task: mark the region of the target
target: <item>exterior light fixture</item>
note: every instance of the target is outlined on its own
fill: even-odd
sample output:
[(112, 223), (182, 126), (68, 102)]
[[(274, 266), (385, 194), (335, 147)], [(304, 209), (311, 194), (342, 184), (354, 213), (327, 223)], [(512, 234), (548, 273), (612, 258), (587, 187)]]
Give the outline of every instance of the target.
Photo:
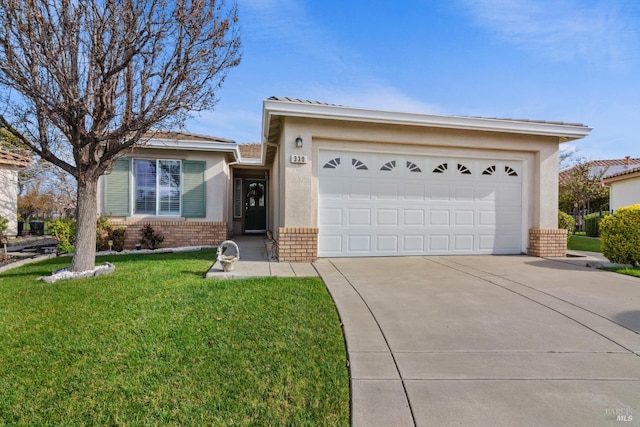
[(303, 140), (300, 136), (296, 138), (295, 143), (297, 148), (302, 148), (303, 146)]

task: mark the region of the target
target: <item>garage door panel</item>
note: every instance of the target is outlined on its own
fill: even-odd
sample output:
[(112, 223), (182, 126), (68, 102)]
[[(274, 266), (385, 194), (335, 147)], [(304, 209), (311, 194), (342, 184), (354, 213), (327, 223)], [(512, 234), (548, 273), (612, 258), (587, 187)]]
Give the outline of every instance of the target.
[(387, 183), (383, 182), (376, 185), (376, 193), (377, 199), (382, 200), (399, 200), (399, 185), (395, 183)]
[(495, 226), (496, 224), (496, 214), (495, 210), (481, 210), (480, 209), (478, 219), (479, 217), (478, 224), (478, 225), (483, 226)]
[(407, 226), (424, 226), (425, 210), (423, 209), (404, 209), (404, 220), (402, 225)]
[(350, 254), (366, 254), (372, 252), (371, 242), (372, 236), (368, 235), (361, 235), (353, 234), (348, 236), (347, 249)]
[(441, 253), (445, 253), (450, 251), (449, 240), (450, 242), (450, 236), (447, 234), (429, 234), (429, 251)]
[(463, 251), (468, 252), (472, 252), (474, 249), (474, 234), (456, 234), (454, 237), (454, 251), (458, 252)]
[(325, 234), (318, 237), (318, 241), (319, 247), (322, 247), (323, 251), (334, 256), (340, 256), (344, 253), (343, 238), (342, 234)]
[(454, 226), (474, 226), (474, 218), (475, 214), (474, 210), (455, 210), (455, 219)]
[(400, 225), (398, 220), (399, 216), (398, 209), (376, 209), (376, 217), (375, 226), (396, 226)]
[(429, 213), (429, 225), (434, 227), (441, 226), (448, 226), (450, 223), (450, 213), (449, 209), (431, 209)]
[(367, 200), (371, 199), (371, 186), (369, 183), (357, 182), (353, 182), (348, 184), (348, 198), (354, 200)]
[(347, 224), (349, 226), (371, 226), (371, 210), (366, 208), (362, 209), (349, 208), (347, 212), (348, 212), (347, 219), (348, 217)]
[(449, 184), (432, 184), (430, 187), (430, 195), (429, 199), (433, 201), (449, 201), (451, 197), (450, 194), (450, 188), (451, 188)]
[(402, 238), (403, 244), (403, 248), (402, 248), (405, 252), (409, 252), (422, 253), (426, 252), (425, 243), (425, 236), (421, 234), (405, 234)]
[(319, 224), (321, 227), (326, 226), (342, 226), (343, 222), (343, 208), (320, 208), (320, 217)]
[(492, 232), (492, 234), (479, 234), (478, 239), (478, 249), (481, 251), (487, 251), (491, 252), (494, 250), (495, 246), (495, 236)]
[(318, 223), (320, 228), (318, 256), (423, 255), (477, 253), (520, 253), (523, 235), (522, 222), (523, 205), (521, 163), (515, 162), (469, 159), (439, 158), (361, 153), (321, 152), (328, 165), (319, 169), (319, 188)]
[(421, 201), (424, 200), (424, 184), (420, 183), (405, 183), (400, 191), (403, 199), (408, 200), (417, 200)]
[(342, 183), (329, 180), (321, 180), (319, 184), (319, 192), (325, 200), (329, 199), (342, 200), (343, 198), (344, 191)]
[(459, 201), (474, 201), (474, 187), (469, 185), (456, 185), (454, 191), (454, 200)]
[(376, 235), (376, 247), (378, 252), (382, 252), (395, 253), (399, 250), (398, 244), (399, 236), (397, 235)]

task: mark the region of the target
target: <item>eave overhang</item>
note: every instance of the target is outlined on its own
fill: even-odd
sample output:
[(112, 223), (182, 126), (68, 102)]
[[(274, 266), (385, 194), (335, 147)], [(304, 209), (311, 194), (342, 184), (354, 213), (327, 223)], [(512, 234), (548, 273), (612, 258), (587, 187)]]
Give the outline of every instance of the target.
[(295, 117), (388, 124), (478, 131), (521, 134), (556, 137), (560, 143), (587, 137), (593, 128), (580, 124), (572, 124), (523, 120), (457, 116), (448, 116), (398, 112), (357, 108), (323, 104), (309, 103), (266, 99), (263, 104), (263, 121), (262, 128), (264, 141), (268, 141), (272, 119), (279, 117)]

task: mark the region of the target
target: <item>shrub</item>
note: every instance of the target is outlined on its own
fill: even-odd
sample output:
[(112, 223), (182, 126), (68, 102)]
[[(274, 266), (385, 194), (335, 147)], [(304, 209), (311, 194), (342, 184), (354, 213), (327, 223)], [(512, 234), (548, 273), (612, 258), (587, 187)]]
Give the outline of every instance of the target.
[[(96, 250), (103, 251), (109, 249), (108, 241), (113, 240), (112, 249), (116, 251), (122, 251), (124, 247), (126, 227), (114, 228), (107, 217), (101, 216), (97, 219), (96, 240)], [(74, 245), (76, 233), (76, 221), (72, 219), (61, 219), (57, 220), (53, 220), (48, 223), (48, 232), (58, 240), (57, 250), (62, 253), (72, 253), (75, 249)]]
[(573, 233), (575, 228), (575, 219), (570, 215), (564, 212), (560, 211), (558, 211), (558, 227), (561, 229), (565, 229), (567, 230), (569, 234)]
[(164, 241), (164, 237), (160, 235), (155, 233), (155, 231), (150, 224), (146, 223), (143, 227), (140, 231), (141, 231), (142, 235), (140, 242), (144, 248), (154, 250), (158, 248), (159, 244)]
[[(122, 251), (124, 248), (126, 229), (125, 227), (115, 228), (112, 225), (109, 218), (101, 215), (97, 220), (96, 237), (96, 249), (99, 251), (103, 251), (111, 249), (118, 252)], [(109, 241), (112, 241), (112, 245), (110, 249), (109, 245)]]
[(602, 244), (602, 252), (606, 258), (615, 263), (620, 263), (638, 265), (640, 262), (640, 204), (636, 204), (618, 209), (614, 214), (604, 217), (600, 222), (600, 228)]
[(600, 213), (602, 212), (597, 212), (585, 216), (585, 232), (586, 236), (591, 237), (600, 237), (600, 229), (599, 225), (601, 220), (604, 216), (608, 215), (608, 212)]
[(8, 219), (2, 216), (0, 216), (0, 243), (6, 243), (7, 235), (6, 233), (8, 228)]
[(57, 219), (49, 222), (48, 227), (49, 233), (58, 240), (57, 248), (60, 253), (70, 253), (74, 251), (74, 247), (76, 231), (76, 221), (71, 219)]

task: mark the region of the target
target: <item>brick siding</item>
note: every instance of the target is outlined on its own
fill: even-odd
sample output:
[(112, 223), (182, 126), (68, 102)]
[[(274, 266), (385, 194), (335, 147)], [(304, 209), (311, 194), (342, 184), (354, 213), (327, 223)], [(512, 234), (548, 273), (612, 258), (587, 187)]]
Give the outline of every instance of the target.
[(278, 244), (277, 248), (278, 252), (278, 262), (309, 262), (317, 260), (318, 228), (295, 228), (280, 227), (278, 230)]
[(567, 230), (561, 229), (529, 229), (529, 255), (540, 257), (566, 257), (567, 241)]
[(139, 222), (123, 221), (110, 221), (114, 227), (127, 227), (125, 238), (125, 249), (134, 249), (136, 244), (141, 240), (141, 230), (145, 224), (150, 224), (156, 233), (164, 236), (164, 241), (158, 246), (162, 248), (192, 246), (210, 246), (218, 245), (228, 238), (227, 222), (196, 222), (174, 221), (143, 221)]

